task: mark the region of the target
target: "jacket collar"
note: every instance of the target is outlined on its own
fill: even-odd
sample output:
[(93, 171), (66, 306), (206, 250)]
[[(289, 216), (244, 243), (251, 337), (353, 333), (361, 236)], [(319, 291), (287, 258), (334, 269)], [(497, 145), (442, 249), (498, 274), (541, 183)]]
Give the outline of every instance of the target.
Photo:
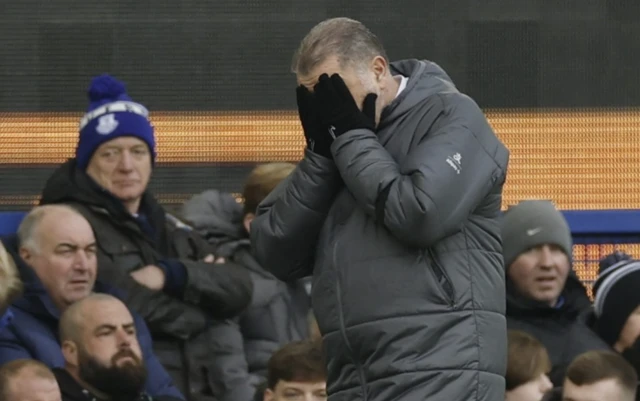
[(56, 368), (52, 369), (57, 381), (64, 399), (76, 401), (102, 401), (97, 397), (88, 390), (83, 388), (64, 368)]

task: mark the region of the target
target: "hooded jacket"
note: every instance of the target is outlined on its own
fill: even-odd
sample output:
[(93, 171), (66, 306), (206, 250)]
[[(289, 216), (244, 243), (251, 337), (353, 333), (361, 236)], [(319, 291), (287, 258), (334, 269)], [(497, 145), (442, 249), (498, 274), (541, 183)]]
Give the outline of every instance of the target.
[(217, 249), (217, 256), (225, 257), (248, 271), (252, 277), (254, 291), (251, 305), (239, 316), (237, 330), (231, 330), (227, 335), (243, 339), (244, 351), (235, 369), (244, 369), (247, 375), (246, 385), (254, 391), (256, 386), (266, 380), (267, 364), (272, 354), (287, 343), (305, 338), (309, 335), (308, 319), (310, 311), (310, 298), (303, 280), (288, 284), (281, 281), (260, 266), (252, 255), (249, 237), (243, 224), (244, 215), (242, 207), (231, 194), (210, 190), (193, 197), (183, 206), (183, 218), (208, 240)]
[[(164, 210), (148, 192), (143, 195), (138, 218), (131, 215), (119, 200), (92, 180), (72, 159), (56, 170), (47, 182), (42, 194), (41, 204), (67, 204), (79, 211), (90, 223), (95, 233), (98, 246), (98, 279), (125, 291), (127, 305), (143, 317), (153, 334), (155, 352), (178, 386), (189, 400), (216, 400), (228, 393), (229, 372), (224, 369), (229, 352), (241, 344), (229, 344), (216, 341), (218, 329), (224, 331), (230, 323), (218, 320), (233, 318), (242, 312), (251, 301), (252, 286), (249, 274), (231, 264), (214, 264), (202, 262), (203, 258), (215, 251), (202, 238)], [(166, 265), (170, 274), (177, 267), (184, 270), (184, 283), (174, 289), (178, 277), (167, 276), (165, 290), (159, 291), (148, 289), (131, 278), (130, 272), (148, 265)]]
[(494, 133), (476, 102), (458, 91), (447, 74), (435, 62), (408, 60), (391, 63), (392, 74), (409, 78), (405, 89), (384, 109), (376, 132), (364, 129), (352, 130), (335, 139), (332, 145), (333, 161), (307, 151), (304, 158), (290, 176), (264, 200), (250, 229), (257, 260), (277, 277), (288, 281), (313, 274), (312, 305), (322, 334), (328, 367), (327, 387), (330, 401), (401, 401), (493, 401), (504, 400), (506, 361), (505, 283), (499, 222), (500, 209), (509, 153)]

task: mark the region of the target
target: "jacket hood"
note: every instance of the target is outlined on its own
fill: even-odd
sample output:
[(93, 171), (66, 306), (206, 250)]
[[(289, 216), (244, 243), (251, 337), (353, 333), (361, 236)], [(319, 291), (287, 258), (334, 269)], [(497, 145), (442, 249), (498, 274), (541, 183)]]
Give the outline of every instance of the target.
[(408, 78), (407, 86), (382, 112), (380, 127), (381, 128), (399, 118), (411, 110), (415, 105), (436, 94), (441, 93), (453, 92), (454, 93), (458, 91), (450, 77), (440, 66), (433, 62), (425, 60), (408, 59), (390, 63), (392, 75), (396, 75), (400, 74)]
[(587, 294), (586, 289), (575, 273), (571, 271), (566, 281), (565, 286), (562, 292), (563, 303), (559, 308), (554, 308), (544, 303), (526, 298), (517, 292), (515, 285), (507, 278), (507, 315), (515, 317), (561, 317), (569, 319), (574, 319), (581, 315), (585, 316), (591, 308), (591, 302)]
[(86, 172), (77, 168), (76, 159), (70, 159), (58, 168), (54, 172), (46, 182), (41, 199), (41, 204), (52, 204), (70, 202), (76, 202), (94, 206), (103, 207), (108, 206), (108, 200), (113, 201), (117, 201), (110, 192), (102, 188), (86, 174)]
[(233, 246), (245, 245), (249, 245), (249, 237), (244, 227), (243, 222), (244, 215), (242, 205), (238, 203), (233, 195), (215, 190), (209, 190), (194, 196), (184, 204), (182, 211), (182, 217), (198, 232), (206, 238), (208, 242), (218, 247), (235, 245)]

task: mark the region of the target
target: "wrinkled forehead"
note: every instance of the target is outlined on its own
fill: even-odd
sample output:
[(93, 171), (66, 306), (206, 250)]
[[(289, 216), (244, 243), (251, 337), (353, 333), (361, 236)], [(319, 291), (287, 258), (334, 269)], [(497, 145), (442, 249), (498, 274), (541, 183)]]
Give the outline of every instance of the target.
[(95, 243), (95, 238), (94, 233), (88, 221), (83, 217), (75, 213), (69, 212), (64, 213), (50, 214), (42, 221), (40, 226), (34, 234), (41, 244), (56, 247), (63, 244), (84, 248)]

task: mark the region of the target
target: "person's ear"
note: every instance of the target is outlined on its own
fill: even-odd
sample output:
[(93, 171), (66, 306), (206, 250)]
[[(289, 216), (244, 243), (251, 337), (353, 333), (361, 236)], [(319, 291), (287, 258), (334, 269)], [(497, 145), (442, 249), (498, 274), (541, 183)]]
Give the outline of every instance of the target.
[(20, 247), (19, 250), (19, 254), (22, 260), (24, 260), (27, 264), (31, 264), (29, 263), (33, 255), (33, 252), (29, 249), (25, 247)]
[(76, 367), (79, 366), (78, 349), (76, 344), (73, 341), (67, 340), (62, 343), (61, 348), (63, 356), (67, 365)]
[(389, 66), (387, 62), (384, 58), (380, 56), (376, 56), (372, 61), (371, 67), (373, 72), (375, 76), (376, 82), (381, 85), (384, 85), (385, 78), (388, 74)]

